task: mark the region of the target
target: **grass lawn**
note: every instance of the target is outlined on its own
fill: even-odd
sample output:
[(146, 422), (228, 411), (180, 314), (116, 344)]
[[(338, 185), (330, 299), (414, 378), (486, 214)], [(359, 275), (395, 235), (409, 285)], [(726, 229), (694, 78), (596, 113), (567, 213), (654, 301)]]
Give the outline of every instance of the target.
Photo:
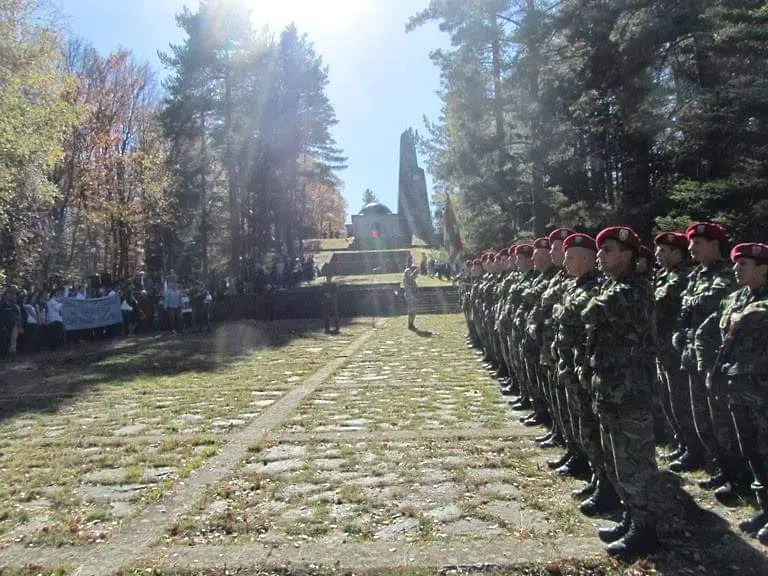
[[(84, 558), (110, 550), (83, 544), (115, 543), (132, 525), (137, 541), (150, 543), (132, 558), (126, 574), (223, 574), (338, 575), (354, 573), (387, 576), (455, 576), (483, 571), (514, 576), (666, 576), (768, 573), (765, 549), (736, 533), (735, 523), (754, 512), (749, 505), (726, 509), (695, 485), (696, 476), (663, 472), (651, 490), (658, 498), (662, 550), (629, 565), (607, 558), (595, 534), (611, 518), (586, 518), (568, 494), (582, 482), (557, 475), (545, 463), (561, 452), (540, 450), (531, 438), (540, 432), (520, 425), (474, 351), (465, 347), (461, 314), (418, 316), (419, 332), (407, 331), (403, 316), (372, 326), (369, 318), (344, 324), (340, 336), (324, 336), (318, 321), (242, 322), (218, 326), (212, 334), (157, 335), (74, 345), (69, 350), (3, 366), (0, 415), (0, 573), (5, 574), (8, 556), (32, 565), (46, 554)], [(183, 502), (143, 533), (151, 506), (181, 489)], [(233, 457), (227, 466), (214, 467), (216, 455)], [(11, 574), (53, 573), (38, 566)], [(423, 553), (431, 563), (414, 564), (409, 558)], [(260, 565), (248, 555), (269, 551)], [(307, 379), (325, 366), (324, 378)]]
[(133, 516), (195, 470), (217, 451), (229, 432), (242, 427), (349, 344), (353, 337), (369, 327), (371, 322), (347, 324), (341, 337), (327, 338), (318, 323), (281, 322), (277, 323), (239, 323), (220, 326), (212, 334), (155, 335), (95, 343), (76, 343), (63, 352), (24, 359), (3, 369), (3, 396), (0, 402), (0, 541), (58, 544), (77, 544), (108, 539), (124, 518)]

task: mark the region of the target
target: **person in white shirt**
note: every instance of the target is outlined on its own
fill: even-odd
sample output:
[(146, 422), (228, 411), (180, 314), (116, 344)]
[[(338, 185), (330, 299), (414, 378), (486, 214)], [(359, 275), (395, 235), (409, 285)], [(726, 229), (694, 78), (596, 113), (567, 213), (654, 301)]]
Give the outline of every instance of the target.
[(38, 349), (38, 332), (39, 316), (37, 307), (34, 303), (34, 297), (30, 294), (24, 298), (22, 314), (23, 312), (25, 319), (23, 342), (23, 349), (25, 353), (36, 352)]
[(207, 331), (210, 331), (211, 328), (210, 324), (211, 316), (213, 305), (213, 297), (209, 289), (205, 289), (205, 294), (203, 302), (203, 318), (205, 325)]
[(61, 314), (61, 307), (62, 309), (61, 299), (63, 295), (63, 289), (60, 288), (54, 291), (47, 303), (47, 318), (51, 335), (51, 345), (54, 350), (65, 343), (65, 334), (63, 320)]

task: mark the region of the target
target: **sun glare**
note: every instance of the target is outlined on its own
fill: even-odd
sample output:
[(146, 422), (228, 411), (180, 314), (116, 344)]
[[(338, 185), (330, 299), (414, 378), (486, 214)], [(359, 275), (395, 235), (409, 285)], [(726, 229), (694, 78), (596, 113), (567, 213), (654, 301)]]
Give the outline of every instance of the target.
[(249, 4), (252, 11), (252, 18), (255, 23), (266, 21), (270, 26), (279, 29), (293, 21), (302, 32), (310, 33), (314, 32), (318, 33), (339, 32), (374, 11), (377, 3), (373, 0), (251, 0)]

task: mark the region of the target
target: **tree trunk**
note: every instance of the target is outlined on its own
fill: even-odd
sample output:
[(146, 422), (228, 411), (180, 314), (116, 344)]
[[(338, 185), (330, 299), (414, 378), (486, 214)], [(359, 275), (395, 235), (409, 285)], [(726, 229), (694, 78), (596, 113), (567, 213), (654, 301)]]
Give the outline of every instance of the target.
[(240, 224), (238, 190), (235, 161), (233, 154), (233, 138), (232, 134), (233, 112), (230, 71), (229, 62), (225, 69), (225, 98), (226, 138), (225, 151), (228, 176), (228, 187), (230, 211), (230, 272), (233, 277), (237, 278), (240, 274)]
[(208, 278), (208, 242), (209, 244), (207, 193), (207, 156), (206, 133), (206, 114), (204, 108), (201, 112), (201, 158), (202, 162), (201, 175), (201, 220), (200, 224), (201, 246), (202, 276), (206, 282)]
[[(545, 194), (544, 183), (544, 176), (545, 170), (543, 158), (541, 138), (541, 124), (540, 111), (537, 106), (539, 99), (539, 67), (541, 58), (539, 53), (538, 38), (529, 40), (528, 84), (529, 102), (532, 106), (530, 121), (531, 143), (530, 159), (532, 166), (532, 177), (531, 200), (533, 215), (533, 231), (536, 236), (542, 236), (546, 230), (546, 211), (544, 203)], [(534, 0), (527, 0), (527, 10), (526, 19), (534, 19), (536, 10)]]

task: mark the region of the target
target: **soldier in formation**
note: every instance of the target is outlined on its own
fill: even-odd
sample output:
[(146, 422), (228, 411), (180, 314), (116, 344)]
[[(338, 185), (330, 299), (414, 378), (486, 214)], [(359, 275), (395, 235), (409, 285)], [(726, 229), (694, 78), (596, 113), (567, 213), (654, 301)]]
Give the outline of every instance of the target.
[(706, 468), (713, 475), (699, 483), (725, 505), (733, 505), (752, 487), (761, 511), (739, 528), (768, 545), (768, 316), (768, 245), (739, 243), (731, 252), (728, 264), (725, 228), (712, 222), (696, 222), (684, 232), (665, 232), (654, 237), (655, 253), (644, 246), (635, 231), (623, 226), (604, 229), (595, 237), (560, 227), (545, 237), (488, 252), (465, 262), (459, 282), (460, 300), (468, 328), (467, 345), (479, 350), (486, 367), (498, 381), (513, 410), (527, 412), (519, 420), (525, 425), (547, 428), (535, 442), (543, 448), (563, 447), (563, 454), (548, 463), (557, 473), (590, 480), (571, 496), (581, 501), (580, 510), (589, 517), (622, 511), (622, 522), (598, 532), (609, 554), (626, 559), (654, 550), (658, 544), (654, 486), (659, 472), (654, 449), (661, 443), (672, 449), (661, 457), (678, 474)]

